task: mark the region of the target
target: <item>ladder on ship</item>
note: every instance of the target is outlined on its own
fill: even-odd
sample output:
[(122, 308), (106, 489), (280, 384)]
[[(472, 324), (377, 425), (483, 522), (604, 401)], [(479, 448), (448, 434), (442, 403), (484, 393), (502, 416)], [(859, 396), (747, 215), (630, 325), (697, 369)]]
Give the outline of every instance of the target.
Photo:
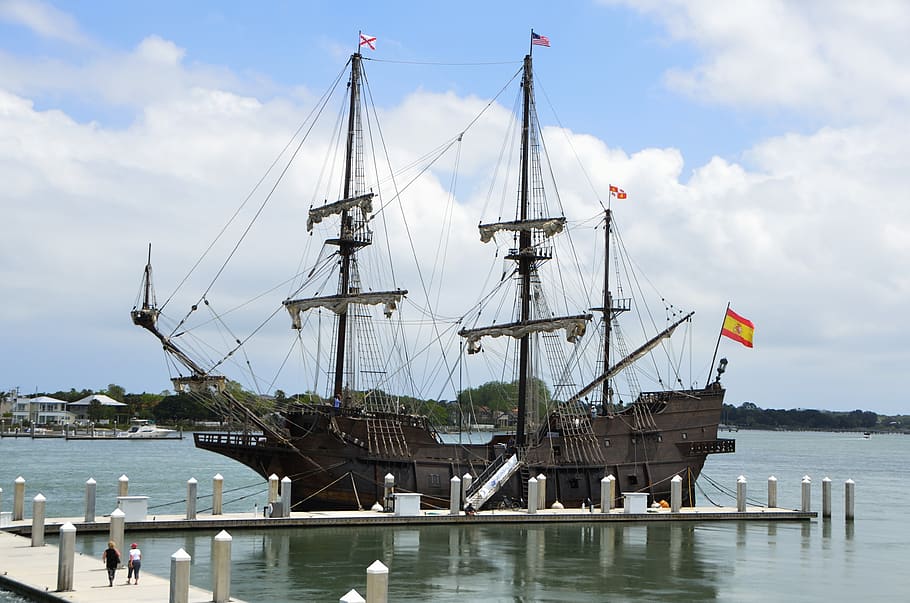
[(590, 415), (582, 405), (576, 402), (569, 403), (558, 403), (557, 408), (563, 444), (562, 462), (588, 464), (602, 464), (604, 460), (602, 451), (598, 444), (593, 428)]
[(371, 453), (384, 456), (399, 457), (407, 457), (408, 449), (405, 435), (399, 420), (380, 417), (371, 417), (366, 420), (368, 443), (368, 448)]

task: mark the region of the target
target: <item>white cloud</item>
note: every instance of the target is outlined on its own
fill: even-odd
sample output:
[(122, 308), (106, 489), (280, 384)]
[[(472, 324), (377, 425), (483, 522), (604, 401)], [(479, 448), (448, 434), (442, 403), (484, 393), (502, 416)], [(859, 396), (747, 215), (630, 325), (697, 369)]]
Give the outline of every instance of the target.
[(910, 79), (904, 58), (910, 53), (910, 5), (898, 0), (877, 2), (873, 8), (851, 2), (762, 0), (755, 2), (718, 2), (695, 0), (615, 2), (603, 0), (611, 4), (624, 4), (663, 23), (674, 40), (693, 45), (700, 52), (695, 66), (670, 68), (665, 76), (668, 86), (702, 102), (723, 104), (741, 108), (759, 108), (773, 111), (785, 109), (839, 122), (872, 118), (884, 112), (907, 110), (910, 97)]
[(90, 40), (82, 31), (75, 19), (70, 15), (59, 10), (52, 6), (37, 0), (0, 0), (0, 21), (22, 25), (39, 35), (46, 38), (59, 40), (72, 44), (82, 46), (90, 44)]

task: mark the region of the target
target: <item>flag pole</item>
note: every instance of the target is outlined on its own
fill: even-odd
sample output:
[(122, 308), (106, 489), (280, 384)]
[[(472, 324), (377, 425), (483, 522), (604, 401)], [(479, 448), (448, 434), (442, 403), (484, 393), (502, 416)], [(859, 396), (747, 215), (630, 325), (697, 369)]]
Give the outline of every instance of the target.
[(529, 42), (529, 55), (533, 56), (533, 36), (534, 32), (532, 27), (531, 32), (531, 34)]
[(724, 320), (720, 329), (719, 332), (714, 352), (706, 381), (705, 388), (707, 389), (710, 383), (711, 374), (713, 371), (716, 358), (719, 347), (719, 345), (722, 335), (724, 322), (726, 321), (727, 312), (730, 308), (730, 302), (728, 302), (724, 315)]

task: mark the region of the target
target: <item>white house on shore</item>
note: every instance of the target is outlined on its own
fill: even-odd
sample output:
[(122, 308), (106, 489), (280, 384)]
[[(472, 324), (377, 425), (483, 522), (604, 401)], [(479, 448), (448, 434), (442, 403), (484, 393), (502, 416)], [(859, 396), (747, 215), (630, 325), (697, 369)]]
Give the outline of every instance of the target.
[(18, 397), (14, 399), (12, 407), (12, 420), (13, 424), (23, 423), (27, 421), (36, 424), (64, 424), (71, 423), (73, 418), (67, 409), (67, 402), (47, 396), (38, 396), (31, 398)]
[(95, 394), (85, 397), (75, 402), (69, 403), (68, 407), (68, 411), (72, 414), (75, 421), (85, 421), (89, 420), (89, 410), (93, 403), (97, 403), (104, 407), (113, 408), (115, 414), (121, 414), (126, 413), (129, 405), (117, 401), (104, 394)]

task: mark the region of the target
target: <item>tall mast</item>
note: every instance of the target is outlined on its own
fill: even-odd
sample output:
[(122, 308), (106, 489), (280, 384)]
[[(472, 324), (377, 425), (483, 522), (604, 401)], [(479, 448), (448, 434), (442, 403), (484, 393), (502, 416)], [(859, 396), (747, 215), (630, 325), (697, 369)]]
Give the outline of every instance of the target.
[[(612, 215), (608, 207), (605, 211), (605, 242), (604, 281), (603, 316), (604, 327), (603, 350), (603, 366), (605, 372), (610, 366), (610, 341), (612, 325), (612, 295), (609, 283), (610, 253), (610, 235)], [(602, 406), (602, 412), (606, 413), (608, 408), (612, 407), (611, 379), (606, 379), (603, 384), (603, 390), (601, 402)]]
[[(530, 118), (532, 87), (532, 59), (529, 53), (524, 59), (522, 135), (521, 142), (520, 195), (520, 220), (528, 220), (530, 165)], [(526, 443), (526, 422), (527, 406), (529, 397), (531, 357), (530, 334), (523, 334), (520, 340), (519, 352), (518, 415), (516, 431), (516, 446), (523, 447)], [(518, 268), (520, 283), (520, 310), (519, 321), (525, 322), (530, 320), (530, 294), (532, 263), (531, 240), (531, 230), (523, 230), (519, 233)]]
[[(352, 65), (350, 89), (350, 101), (345, 160), (344, 191), (343, 198), (347, 199), (352, 196), (353, 174), (357, 120), (357, 113), (359, 106), (361, 55), (355, 52), (352, 56)], [(341, 213), (340, 232), (337, 242), (341, 258), (340, 279), (338, 293), (342, 296), (350, 294), (350, 279), (351, 257), (358, 245), (353, 237), (352, 218), (346, 209)], [(347, 311), (338, 314), (335, 368), (333, 393), (339, 396), (342, 392), (344, 371), (347, 324)]]

